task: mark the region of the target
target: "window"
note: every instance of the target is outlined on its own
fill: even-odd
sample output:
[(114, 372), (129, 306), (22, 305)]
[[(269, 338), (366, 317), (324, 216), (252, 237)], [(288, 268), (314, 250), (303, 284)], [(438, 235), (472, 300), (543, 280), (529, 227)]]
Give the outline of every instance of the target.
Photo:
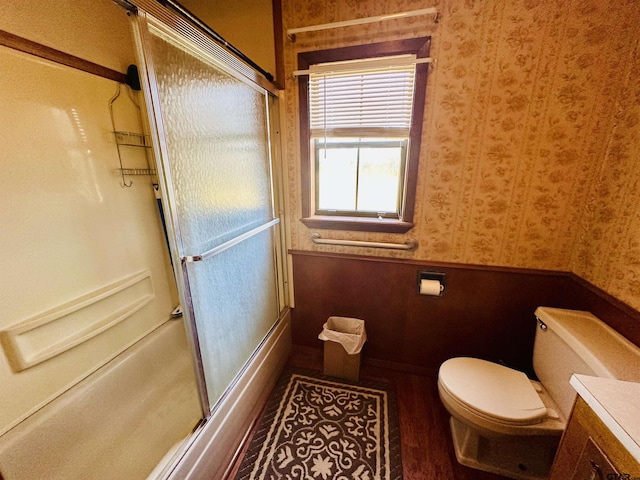
[(298, 58), (300, 69), (308, 69), (308, 75), (300, 76), (301, 141), (303, 222), (309, 227), (403, 233), (413, 226), (413, 210), (428, 65), (417, 60), (428, 56), (429, 37), (401, 41), (300, 53)]
[(313, 138), (316, 171), (315, 178), (315, 197), (316, 213), (322, 215), (332, 215), (373, 216), (383, 218), (399, 218), (402, 199), (402, 186), (400, 180), (404, 176), (407, 140), (352, 138)]

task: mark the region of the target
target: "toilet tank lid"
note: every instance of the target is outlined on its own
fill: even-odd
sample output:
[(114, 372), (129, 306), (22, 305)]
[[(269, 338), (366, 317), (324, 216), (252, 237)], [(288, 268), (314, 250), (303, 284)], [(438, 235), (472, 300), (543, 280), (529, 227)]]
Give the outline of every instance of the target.
[(635, 345), (591, 313), (586, 311), (582, 311), (547, 307), (538, 307), (535, 312), (536, 317), (543, 322), (564, 341), (591, 367), (597, 376), (629, 381), (640, 382), (640, 348)]

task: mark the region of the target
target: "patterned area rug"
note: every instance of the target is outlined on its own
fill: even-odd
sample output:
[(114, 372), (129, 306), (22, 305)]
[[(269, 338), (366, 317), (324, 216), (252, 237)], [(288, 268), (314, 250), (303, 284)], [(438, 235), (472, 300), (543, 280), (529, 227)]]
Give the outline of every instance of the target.
[(402, 480), (399, 433), (395, 397), (392, 387), (378, 382), (361, 381), (356, 383), (324, 376), (318, 373), (297, 369), (289, 369), (283, 373), (269, 399), (262, 419), (236, 476), (236, 480), (302, 480), (313, 479), (332, 480), (336, 479), (353, 480)]

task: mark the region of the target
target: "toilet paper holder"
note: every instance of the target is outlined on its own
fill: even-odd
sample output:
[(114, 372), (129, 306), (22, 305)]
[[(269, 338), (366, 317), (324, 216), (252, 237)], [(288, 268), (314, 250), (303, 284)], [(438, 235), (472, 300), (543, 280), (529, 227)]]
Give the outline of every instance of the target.
[[(417, 283), (418, 293), (422, 295), (436, 296), (441, 297), (443, 296), (446, 288), (446, 274), (441, 272), (419, 271), (417, 277)], [(439, 283), (439, 289), (437, 286), (434, 282)]]

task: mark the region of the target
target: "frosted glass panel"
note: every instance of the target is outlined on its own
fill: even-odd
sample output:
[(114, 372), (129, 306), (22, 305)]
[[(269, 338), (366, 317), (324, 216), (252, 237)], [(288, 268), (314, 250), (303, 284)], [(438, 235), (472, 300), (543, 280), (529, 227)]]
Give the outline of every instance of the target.
[[(236, 78), (214, 59), (184, 42), (153, 28), (149, 39), (156, 89), (151, 93), (159, 109), (160, 131), (164, 140), (162, 167), (167, 183), (166, 187), (177, 249), (181, 257), (208, 253), (204, 260), (187, 264), (183, 272), (185, 282), (182, 301), (195, 329), (209, 405), (213, 407), (252, 355), (278, 318), (279, 310), (277, 291), (275, 229), (271, 227), (247, 237), (242, 235), (273, 221), (267, 92)], [(227, 242), (221, 249), (209, 252)]]
[(201, 353), (210, 404), (214, 404), (265, 336), (278, 316), (274, 254), (273, 229), (269, 229), (205, 261), (187, 264), (194, 304), (194, 311), (200, 342)]
[(272, 219), (271, 187), (266, 100), (266, 93), (255, 89), (210, 63), (204, 61), (161, 37), (152, 36), (154, 64), (175, 196), (179, 228), (185, 255), (199, 254)]

